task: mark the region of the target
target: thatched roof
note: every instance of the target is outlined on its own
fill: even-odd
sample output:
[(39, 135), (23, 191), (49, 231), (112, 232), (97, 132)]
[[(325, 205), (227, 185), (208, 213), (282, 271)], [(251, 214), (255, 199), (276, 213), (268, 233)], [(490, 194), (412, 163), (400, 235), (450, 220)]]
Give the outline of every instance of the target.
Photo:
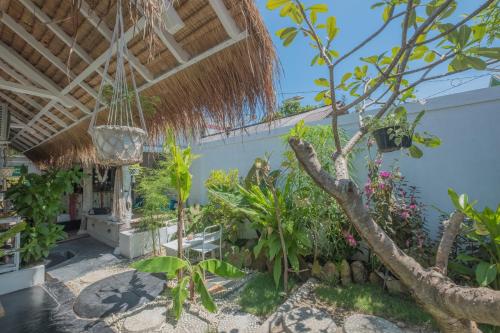
[[(142, 94), (161, 97), (156, 112), (146, 119), (151, 137), (156, 138), (164, 132), (165, 126), (171, 126), (184, 135), (199, 133), (209, 123), (229, 127), (242, 124), (256, 109), (271, 112), (275, 103), (273, 86), (276, 70), (276, 54), (269, 35), (253, 0), (171, 0), (180, 20), (167, 30), (149, 31), (146, 37), (141, 29), (134, 28), (134, 24), (140, 24), (139, 17), (134, 19), (127, 15), (125, 29), (130, 31), (129, 51), (135, 58), (135, 75)], [(103, 72), (103, 62), (93, 68), (109, 47), (108, 33), (114, 26), (116, 0), (2, 0), (0, 26), (0, 79), (22, 86), (0, 90), (0, 102), (8, 103), (15, 119), (11, 135), (12, 145), (35, 162), (63, 164), (96, 162), (91, 139), (87, 132), (90, 116), (95, 100), (91, 93), (98, 91), (101, 77), (95, 70)], [(149, 44), (151, 33), (155, 38), (154, 44)], [(29, 96), (22, 87), (30, 87)], [(115, 70), (112, 63), (110, 73)], [(49, 92), (55, 96), (46, 97)]]

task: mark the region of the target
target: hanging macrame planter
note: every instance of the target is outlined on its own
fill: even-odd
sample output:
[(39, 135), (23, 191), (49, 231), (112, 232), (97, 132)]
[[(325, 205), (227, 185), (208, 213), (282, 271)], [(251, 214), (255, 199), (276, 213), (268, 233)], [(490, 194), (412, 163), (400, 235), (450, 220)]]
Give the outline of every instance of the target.
[[(113, 57), (114, 49), (116, 49), (116, 69), (111, 87), (111, 92), (106, 96), (107, 91), (105, 78), (102, 79), (90, 124), (89, 131), (96, 149), (98, 158), (100, 163), (115, 166), (128, 165), (142, 162), (144, 144), (147, 138), (146, 126), (133, 71), (129, 62), (131, 85), (129, 90), (125, 68), (125, 59), (129, 53), (125, 39), (121, 0), (117, 0), (117, 15), (108, 56), (105, 65), (104, 73), (108, 73), (109, 64)], [(98, 113), (104, 110), (108, 111), (106, 123), (97, 124)], [(141, 124), (136, 125), (134, 118), (134, 108)], [(131, 107), (134, 103), (135, 108)]]

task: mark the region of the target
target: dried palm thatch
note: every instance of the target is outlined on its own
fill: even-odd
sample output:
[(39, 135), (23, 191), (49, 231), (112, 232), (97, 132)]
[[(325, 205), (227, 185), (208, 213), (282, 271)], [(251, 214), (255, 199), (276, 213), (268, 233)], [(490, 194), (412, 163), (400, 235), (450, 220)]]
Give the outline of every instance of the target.
[[(200, 61), (185, 67), (167, 78), (144, 89), (140, 95), (160, 97), (153, 114), (145, 114), (151, 141), (156, 142), (163, 134), (166, 126), (174, 128), (179, 135), (195, 136), (207, 128), (207, 124), (214, 124), (225, 128), (240, 125), (260, 112), (268, 114), (273, 112), (275, 104), (274, 85), (277, 72), (277, 58), (271, 39), (253, 0), (223, 0), (241, 30), (247, 32), (248, 36)], [(12, 0), (6, 7), (5, 12), (23, 22), (34, 37), (46, 40), (49, 49), (67, 64), (68, 73), (58, 71), (26, 43), (19, 42), (19, 38), (0, 23), (0, 40), (22, 55), (29, 55), (24, 58), (42, 71), (63, 89), (71, 80), (68, 71), (78, 75), (87, 67), (74, 53), (73, 48), (63, 45), (46, 29), (46, 25), (37, 21), (33, 12)], [(89, 118), (76, 107), (66, 111), (79, 120), (67, 129), (62, 128), (49, 117), (43, 116), (41, 120), (61, 131), (58, 135), (24, 152), (28, 157), (38, 163), (65, 166), (75, 163), (91, 164), (97, 162), (91, 138), (87, 133)], [(178, 44), (189, 53), (192, 58), (228, 40), (228, 34), (207, 0), (178, 0), (171, 2), (186, 25), (173, 35)], [(59, 24), (95, 59), (106, 50), (109, 44), (79, 13), (81, 0), (66, 1), (62, 0), (31, 0), (46, 12), (53, 20)], [(155, 76), (176, 68), (179, 64), (171, 52), (157, 41), (152, 32), (154, 25), (160, 24), (156, 9), (160, 0), (130, 0), (132, 4), (140, 3), (147, 19), (145, 34), (138, 32), (128, 44), (130, 52)], [(87, 0), (88, 4), (109, 27), (113, 26), (116, 0)], [(78, 86), (69, 93), (91, 110), (94, 103), (92, 96)], [(96, 90), (102, 77), (95, 73), (84, 81)], [(128, 27), (132, 26), (139, 16), (134, 14), (134, 7), (129, 7)], [(146, 80), (139, 75), (138, 86), (145, 84)], [(29, 108), (17, 95), (10, 96)], [(47, 105), (48, 100), (36, 99), (42, 106)], [(62, 116), (57, 109), (50, 109), (53, 115)], [(0, 71), (0, 77), (11, 80), (9, 76)], [(101, 112), (100, 118), (105, 118), (105, 112)]]

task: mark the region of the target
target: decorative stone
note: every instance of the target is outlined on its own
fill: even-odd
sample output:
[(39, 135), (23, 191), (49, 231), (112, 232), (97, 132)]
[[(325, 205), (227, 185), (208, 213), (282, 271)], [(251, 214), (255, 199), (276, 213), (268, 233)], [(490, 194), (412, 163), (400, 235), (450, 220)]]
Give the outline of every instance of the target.
[(368, 278), (370, 283), (379, 286), (383, 286), (383, 282), (384, 282), (382, 278), (375, 272), (370, 272)]
[(332, 317), (325, 312), (317, 309), (306, 306), (294, 308), (283, 316), (283, 320), (284, 332), (289, 332), (293, 333), (297, 332), (315, 332), (334, 333), (337, 331), (337, 327)]
[(356, 283), (365, 283), (367, 278), (367, 273), (366, 269), (364, 265), (361, 261), (355, 261), (351, 263), (351, 268), (353, 281)]
[(322, 279), (322, 274), (321, 276), (322, 270), (322, 268), (318, 261), (316, 259), (310, 268), (311, 270), (311, 275), (316, 278)]
[(354, 261), (361, 261), (367, 264), (369, 263), (370, 251), (368, 247), (364, 241), (360, 241), (359, 243), (358, 241), (358, 247), (356, 252), (351, 256), (351, 260)]
[(341, 282), (343, 286), (347, 286), (351, 284), (352, 282), (351, 273), (351, 269), (349, 263), (345, 259), (341, 261), (340, 268), (340, 276)]
[(327, 262), (322, 269), (321, 274), (321, 278), (322, 280), (331, 284), (337, 284), (339, 281), (339, 272), (335, 264), (331, 262)]
[(404, 286), (398, 279), (390, 278), (388, 280), (387, 278), (386, 285), (388, 290), (390, 294), (405, 294), (407, 293), (407, 289)]
[(374, 316), (368, 315), (356, 314), (347, 318), (344, 323), (343, 329), (343, 333), (404, 333), (399, 327), (392, 323), (382, 318)]
[(162, 306), (163, 307), (157, 307), (150, 309), (146, 309), (141, 311), (136, 314), (125, 319), (123, 323), (123, 331), (129, 333), (145, 333), (154, 331), (159, 329), (163, 324), (166, 320), (166, 307)]

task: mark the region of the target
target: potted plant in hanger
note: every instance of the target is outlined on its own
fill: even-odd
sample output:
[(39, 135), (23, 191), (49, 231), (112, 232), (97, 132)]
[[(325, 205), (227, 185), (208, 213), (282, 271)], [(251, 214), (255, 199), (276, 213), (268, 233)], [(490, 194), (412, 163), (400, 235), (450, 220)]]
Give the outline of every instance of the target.
[(423, 111), (418, 115), (413, 124), (408, 123), (406, 108), (400, 106), (387, 116), (382, 119), (373, 119), (370, 127), (371, 129), (371, 133), (377, 144), (379, 151), (383, 153), (391, 152), (400, 149), (412, 147), (412, 138), (414, 129), (423, 114)]
[(382, 119), (369, 119), (369, 125), (371, 136), (374, 138), (380, 152), (385, 153), (403, 149), (408, 149), (408, 154), (414, 158), (419, 158), (423, 155), (422, 150), (415, 144), (420, 144), (430, 148), (438, 147), (441, 142), (439, 138), (426, 132), (420, 133), (415, 132), (415, 129), (426, 112), (424, 111), (419, 112), (412, 123), (407, 119), (407, 111), (405, 107), (399, 106), (392, 111), (392, 112)]

